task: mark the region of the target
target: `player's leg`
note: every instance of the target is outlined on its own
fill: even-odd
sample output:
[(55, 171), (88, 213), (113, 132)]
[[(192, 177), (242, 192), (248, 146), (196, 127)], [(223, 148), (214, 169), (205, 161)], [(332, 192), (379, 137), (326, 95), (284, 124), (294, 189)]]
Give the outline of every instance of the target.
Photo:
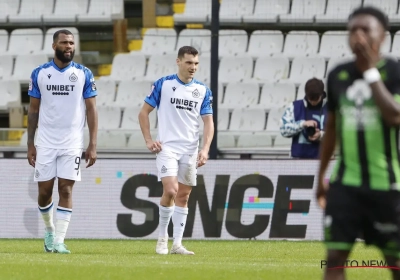
[(55, 252), (60, 253), (69, 254), (70, 252), (67, 248), (64, 242), (65, 238), (71, 218), (72, 212), (72, 192), (75, 181), (81, 181), (80, 166), (82, 151), (81, 149), (71, 149), (67, 150), (60, 150), (57, 160), (57, 172), (58, 182), (59, 202), (56, 213), (56, 232), (54, 250)]
[(37, 155), (34, 174), (34, 181), (38, 183), (38, 208), (45, 225), (44, 248), (45, 252), (52, 252), (54, 247), (54, 242), (55, 228), (53, 220), (53, 202), (52, 197), (55, 175), (56, 177), (56, 159), (57, 151), (52, 149), (48, 149), (37, 147)]
[(385, 192), (381, 191), (379, 192), (373, 192), (366, 201), (364, 207), (368, 212), (368, 227), (365, 234), (367, 244), (373, 244), (378, 246), (381, 250), (385, 258), (387, 266), (391, 267), (392, 280), (400, 280), (400, 202), (400, 193), (396, 191)]
[(175, 154), (165, 151), (161, 151), (157, 156), (156, 163), (158, 171), (158, 177), (162, 182), (163, 188), (163, 192), (162, 196), (160, 200), (159, 211), (159, 234), (158, 241), (156, 247), (156, 253), (161, 254), (168, 254), (168, 226), (174, 211), (174, 203), (176, 195), (178, 191), (178, 182), (177, 178), (178, 166), (178, 161)]
[(196, 161), (197, 157), (197, 153), (193, 155), (184, 155), (180, 158), (179, 165), (178, 177), (179, 187), (178, 192), (175, 199), (175, 207), (174, 212), (172, 218), (173, 226), (173, 237), (174, 239), (172, 248), (170, 253), (175, 254), (194, 255), (194, 252), (187, 250), (182, 244), (182, 240), (186, 223), (188, 212), (188, 202), (190, 194), (192, 190), (192, 186), (196, 185), (197, 174)]
[(327, 194), (327, 202), (324, 221), (324, 237), (327, 249), (326, 266), (325, 265), (324, 278), (326, 280), (338, 280), (345, 279), (345, 272), (343, 268), (355, 241), (362, 227), (362, 221), (363, 217), (361, 212), (357, 194), (352, 190), (343, 186), (331, 186)]

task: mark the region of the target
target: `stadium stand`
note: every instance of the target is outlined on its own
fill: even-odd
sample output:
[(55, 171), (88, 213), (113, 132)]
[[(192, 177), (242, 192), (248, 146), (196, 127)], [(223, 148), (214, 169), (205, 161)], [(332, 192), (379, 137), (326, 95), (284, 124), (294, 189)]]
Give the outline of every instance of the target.
[[(279, 133), (279, 120), (284, 108), (293, 101), (304, 97), (304, 82), (312, 77), (325, 79), (328, 72), (338, 63), (351, 59), (352, 54), (348, 46), (345, 26), (349, 12), (359, 5), (375, 5), (386, 11), (394, 24), (400, 23), (399, 0), (354, 0), (350, 1), (318, 0), (222, 0), (220, 9), (219, 54), (219, 66), (211, 66), (211, 32), (209, 28), (211, 20), (211, 0), (186, 0), (182, 13), (171, 14), (173, 25), (164, 29), (154, 25), (139, 32), (140, 46), (110, 56), (108, 72), (97, 77), (99, 117), (102, 141), (99, 146), (108, 148), (125, 147), (133, 149), (144, 149), (137, 121), (137, 113), (153, 82), (162, 76), (176, 72), (175, 62), (177, 50), (183, 45), (192, 45), (200, 51), (201, 59), (196, 78), (210, 86), (211, 81), (210, 72), (211, 67), (218, 67), (219, 88), (218, 93), (218, 121), (219, 137), (218, 144), (220, 148), (272, 148), (289, 150), (291, 140), (281, 137)], [(86, 25), (94, 25), (98, 23), (113, 24), (114, 20), (126, 18), (125, 1), (95, 0), (81, 0), (59, 1), (51, 0), (21, 1), (3, 0), (0, 4), (0, 24), (20, 24), (14, 28), (0, 29), (0, 78), (2, 99), (0, 109), (5, 111), (10, 106), (23, 104), (21, 89), (27, 83), (31, 70), (49, 59), (54, 54), (51, 46), (52, 34), (62, 26), (71, 30), (76, 37), (76, 53), (86, 59), (96, 51), (83, 46), (82, 31)], [(396, 60), (400, 57), (400, 32), (395, 29), (388, 33), (382, 53)], [(152, 114), (152, 134), (157, 127), (157, 118)], [(190, 24), (201, 24), (195, 29), (190, 28)], [(102, 58), (98, 55), (94, 55), (98, 61)], [(39, 23), (47, 27), (33, 25)], [(24, 139), (20, 145), (25, 145)]]

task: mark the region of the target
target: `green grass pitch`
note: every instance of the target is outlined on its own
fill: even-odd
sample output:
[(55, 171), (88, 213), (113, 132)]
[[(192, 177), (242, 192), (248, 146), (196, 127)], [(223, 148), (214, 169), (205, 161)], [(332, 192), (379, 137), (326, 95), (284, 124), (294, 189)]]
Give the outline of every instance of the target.
[[(0, 239), (0, 280), (24, 279), (53, 280), (123, 279), (146, 280), (150, 279), (187, 280), (205, 279), (216, 280), (220, 279), (233, 280), (238, 279), (253, 280), (260, 279), (264, 280), (289, 279), (303, 280), (322, 279), (322, 271), (320, 267), (320, 261), (325, 258), (325, 249), (322, 243), (318, 242), (262, 241), (184, 241), (185, 246), (197, 254), (193, 256), (171, 255), (155, 255), (155, 241), (119, 240), (66, 240), (66, 244), (73, 254), (65, 255), (43, 253), (43, 240), (20, 240)], [(386, 269), (363, 269), (346, 269), (348, 279), (390, 279), (390, 272)], [(379, 251), (374, 248), (366, 247), (361, 243), (356, 245), (352, 254), (349, 259), (362, 260), (381, 260), (382, 256)]]

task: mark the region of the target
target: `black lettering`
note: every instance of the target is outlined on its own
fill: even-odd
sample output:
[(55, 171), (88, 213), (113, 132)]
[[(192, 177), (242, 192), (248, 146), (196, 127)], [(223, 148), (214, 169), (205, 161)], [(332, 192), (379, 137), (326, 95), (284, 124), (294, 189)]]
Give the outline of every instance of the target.
[(59, 90), (57, 85), (52, 85), (52, 90), (54, 91), (58, 91)]
[(240, 238), (250, 238), (255, 237), (263, 233), (269, 225), (270, 215), (255, 215), (254, 222), (250, 225), (243, 225), (241, 222), (241, 218), (245, 191), (250, 188), (254, 188), (258, 190), (258, 197), (263, 198), (272, 198), (274, 189), (271, 180), (264, 176), (256, 174), (246, 175), (236, 180), (233, 184), (230, 191), (228, 207), (226, 218), (226, 229), (231, 235)]
[(70, 85), (71, 89), (71, 91), (75, 91), (74, 90), (75, 85)]
[(195, 102), (195, 108), (197, 108), (198, 101), (197, 103), (195, 100), (194, 104)]
[(184, 100), (183, 99), (184, 103), (183, 105), (188, 106), (189, 105), (189, 101), (188, 100)]
[(370, 266), (377, 266), (378, 265), (378, 261), (376, 260), (371, 260), (370, 262)]
[(180, 99), (176, 99), (176, 104), (181, 105), (182, 104), (182, 100)]
[(322, 270), (323, 266), (325, 266), (327, 265), (327, 261), (325, 260), (321, 260), (321, 264), (320, 265)]
[(60, 85), (60, 89), (58, 90), (62, 91), (66, 90), (64, 89), (64, 85)]
[(204, 231), (204, 237), (221, 237), (222, 226), (225, 210), (225, 204), (227, 196), (229, 183), (229, 175), (216, 175), (215, 184), (212, 200), (211, 209), (209, 206), (206, 189), (203, 175), (198, 175), (198, 182), (197, 186), (193, 188), (188, 203), (189, 213), (188, 213), (186, 226), (185, 228), (184, 237), (192, 237), (195, 217), (196, 205), (198, 204), (199, 209)]
[(193, 107), (193, 101), (190, 101), (189, 104), (190, 107)]
[(52, 90), (52, 86), (50, 85), (46, 85), (47, 90), (50, 91)]
[(149, 197), (161, 197), (163, 192), (162, 184), (158, 180), (156, 176), (152, 175), (147, 175), (139, 174), (141, 175), (136, 175), (128, 179), (123, 185), (120, 198), (122, 203), (126, 208), (144, 213), (146, 217), (144, 224), (138, 225), (132, 224), (132, 214), (117, 214), (117, 227), (121, 234), (130, 237), (143, 237), (149, 235), (157, 229), (159, 221), (159, 208), (157, 204), (146, 200), (139, 199), (135, 196), (136, 190), (140, 187), (145, 187), (149, 188)]
[(313, 189), (314, 176), (310, 175), (303, 176), (301, 175), (283, 175), (278, 177), (277, 189), (276, 190), (274, 206), (270, 232), (270, 238), (305, 238), (307, 225), (288, 225), (286, 224), (288, 213), (309, 213), (310, 200), (298, 200), (290, 201), (291, 189)]
[(69, 85), (65, 85), (65, 91), (71, 91), (69, 89)]
[(176, 103), (176, 99), (175, 98), (171, 98), (171, 104), (175, 104)]

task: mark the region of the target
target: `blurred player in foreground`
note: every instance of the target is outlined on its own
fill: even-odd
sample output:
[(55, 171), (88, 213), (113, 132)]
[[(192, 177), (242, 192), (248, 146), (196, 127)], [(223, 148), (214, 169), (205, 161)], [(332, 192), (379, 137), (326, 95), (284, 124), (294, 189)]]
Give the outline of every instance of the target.
[[(86, 116), (89, 129), (90, 142), (85, 154), (88, 168), (96, 162), (97, 119), (96, 100), (96, 86), (92, 72), (87, 68), (72, 61), (75, 53), (74, 35), (69, 30), (59, 30), (53, 36), (53, 47), (55, 55), (53, 60), (38, 67), (32, 73), (29, 88), (30, 104), (28, 114), (28, 163), (35, 168), (34, 181), (38, 182), (39, 190), (38, 202), (40, 212), (46, 227), (45, 232), (44, 248), (45, 252), (70, 253), (64, 242), (72, 211), (72, 189), (75, 182), (81, 180), (80, 164), (84, 143), (84, 127)], [(57, 176), (58, 180), (59, 202), (56, 213), (57, 221), (55, 227), (53, 221), (53, 202), (52, 197), (54, 181)], [(35, 131), (38, 126), (37, 134), (35, 140)]]
[[(394, 279), (400, 279), (399, 260), (400, 246), (400, 167), (398, 145), (400, 118), (400, 66), (398, 62), (380, 57), (380, 48), (385, 38), (385, 31), (389, 29), (387, 17), (377, 9), (369, 7), (356, 9), (350, 16), (348, 25), (350, 46), (355, 56), (355, 60), (338, 66), (329, 73), (327, 83), (328, 105), (328, 117), (326, 131), (322, 145), (317, 196), (320, 205), (325, 211), (325, 241), (328, 249), (327, 256), (327, 266), (324, 279), (346, 279), (343, 267), (357, 237), (362, 234), (367, 245), (375, 245), (381, 249), (389, 266), (394, 267), (391, 271)], [(324, 176), (337, 142), (340, 148), (339, 157), (331, 177), (329, 187), (324, 184)]]
[[(159, 208), (159, 224), (160, 230), (156, 250), (157, 254), (168, 254), (168, 225), (172, 216), (173, 228), (173, 244), (170, 253), (175, 254), (193, 255), (194, 253), (182, 246), (182, 239), (188, 213), (188, 207), (187, 203), (193, 186), (197, 185), (197, 167), (203, 166), (207, 161), (210, 146), (214, 132), (212, 101), (212, 93), (204, 84), (194, 79), (194, 75), (198, 67), (199, 62), (198, 51), (192, 47), (186, 46), (179, 49), (177, 61), (178, 69), (178, 74), (167, 76), (158, 80), (153, 84), (150, 94), (146, 97), (144, 105), (139, 115), (139, 120), (141, 128), (147, 147), (152, 153), (157, 154), (156, 163), (159, 178), (163, 185), (163, 193)], [(158, 117), (158, 140), (153, 140), (150, 134), (149, 114), (156, 106)], [(203, 146), (198, 153), (199, 137), (199, 120), (200, 116), (204, 123), (204, 135)]]

